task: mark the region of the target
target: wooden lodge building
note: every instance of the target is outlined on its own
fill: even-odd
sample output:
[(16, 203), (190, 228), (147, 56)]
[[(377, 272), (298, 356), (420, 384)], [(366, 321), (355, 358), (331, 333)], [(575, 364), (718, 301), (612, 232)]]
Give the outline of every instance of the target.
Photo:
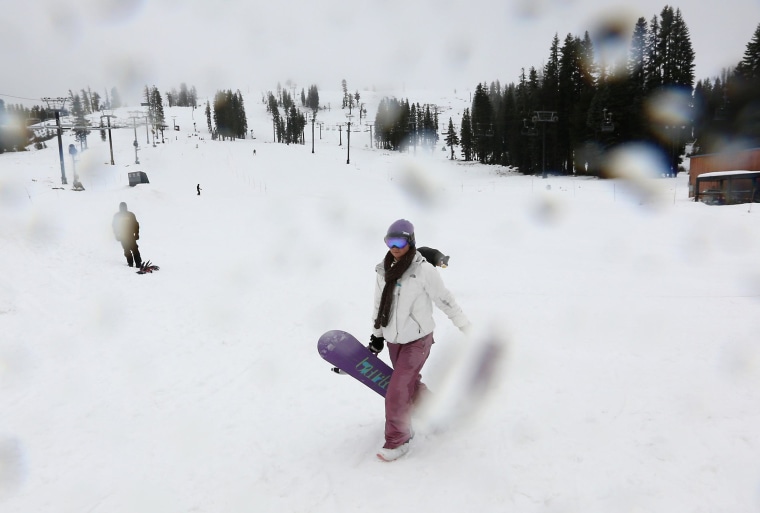
[(753, 202), (760, 202), (760, 148), (756, 148), (734, 152), (690, 156), (689, 185), (689, 197), (693, 197), (697, 201), (702, 201), (709, 204), (733, 204)]

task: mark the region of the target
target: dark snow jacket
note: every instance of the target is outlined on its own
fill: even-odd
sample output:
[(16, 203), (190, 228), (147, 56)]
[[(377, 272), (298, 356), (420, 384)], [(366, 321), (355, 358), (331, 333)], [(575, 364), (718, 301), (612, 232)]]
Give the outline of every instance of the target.
[(129, 211), (119, 211), (114, 215), (112, 225), (114, 235), (117, 241), (124, 242), (131, 241), (135, 241), (139, 239), (139, 224), (134, 214)]

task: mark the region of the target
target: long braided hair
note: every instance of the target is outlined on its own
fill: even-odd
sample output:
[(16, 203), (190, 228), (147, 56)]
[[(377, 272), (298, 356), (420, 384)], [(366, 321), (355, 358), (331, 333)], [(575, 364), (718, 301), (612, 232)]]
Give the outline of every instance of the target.
[(377, 317), (374, 323), (374, 328), (377, 329), (388, 325), (393, 297), (393, 291), (397, 282), (410, 266), (416, 254), (416, 249), (414, 243), (410, 243), (408, 250), (397, 262), (389, 250), (387, 253), (383, 263), (385, 274), (385, 284), (382, 293)]

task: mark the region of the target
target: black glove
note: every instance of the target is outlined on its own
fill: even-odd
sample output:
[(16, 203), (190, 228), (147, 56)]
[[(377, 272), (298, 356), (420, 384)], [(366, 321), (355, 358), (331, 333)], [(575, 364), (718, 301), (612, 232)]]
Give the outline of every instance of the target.
[(384, 337), (377, 337), (371, 334), (370, 338), (370, 342), (367, 348), (374, 354), (378, 354), (383, 350), (384, 346)]

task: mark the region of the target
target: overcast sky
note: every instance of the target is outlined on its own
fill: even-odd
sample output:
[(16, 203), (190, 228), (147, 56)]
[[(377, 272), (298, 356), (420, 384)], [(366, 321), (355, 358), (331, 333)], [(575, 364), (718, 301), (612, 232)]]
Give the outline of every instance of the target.
[(0, 0), (0, 96), (6, 103), (34, 104), (43, 96), (66, 96), (69, 89), (77, 91), (87, 87), (102, 93), (115, 85), (127, 101), (138, 102), (137, 92), (145, 85), (156, 85), (163, 94), (183, 82), (196, 88), (201, 96), (213, 95), (219, 89), (241, 90), (244, 94), (273, 89), (291, 79), (298, 91), (315, 83), (320, 90), (338, 90), (342, 79), (347, 79), (349, 91), (393, 87), (400, 95), (414, 88), (473, 89), (478, 82), (516, 82), (523, 67), (544, 65), (555, 32), (562, 41), (568, 33), (580, 36), (587, 30), (592, 34), (601, 20), (616, 18), (632, 28), (638, 16), (649, 20), (667, 5), (681, 9), (696, 53), (696, 79), (718, 76), (722, 68), (737, 64), (760, 21), (760, 0), (681, 0), (670, 4), (662, 0), (641, 0), (625, 2), (594, 0), (159, 0)]

